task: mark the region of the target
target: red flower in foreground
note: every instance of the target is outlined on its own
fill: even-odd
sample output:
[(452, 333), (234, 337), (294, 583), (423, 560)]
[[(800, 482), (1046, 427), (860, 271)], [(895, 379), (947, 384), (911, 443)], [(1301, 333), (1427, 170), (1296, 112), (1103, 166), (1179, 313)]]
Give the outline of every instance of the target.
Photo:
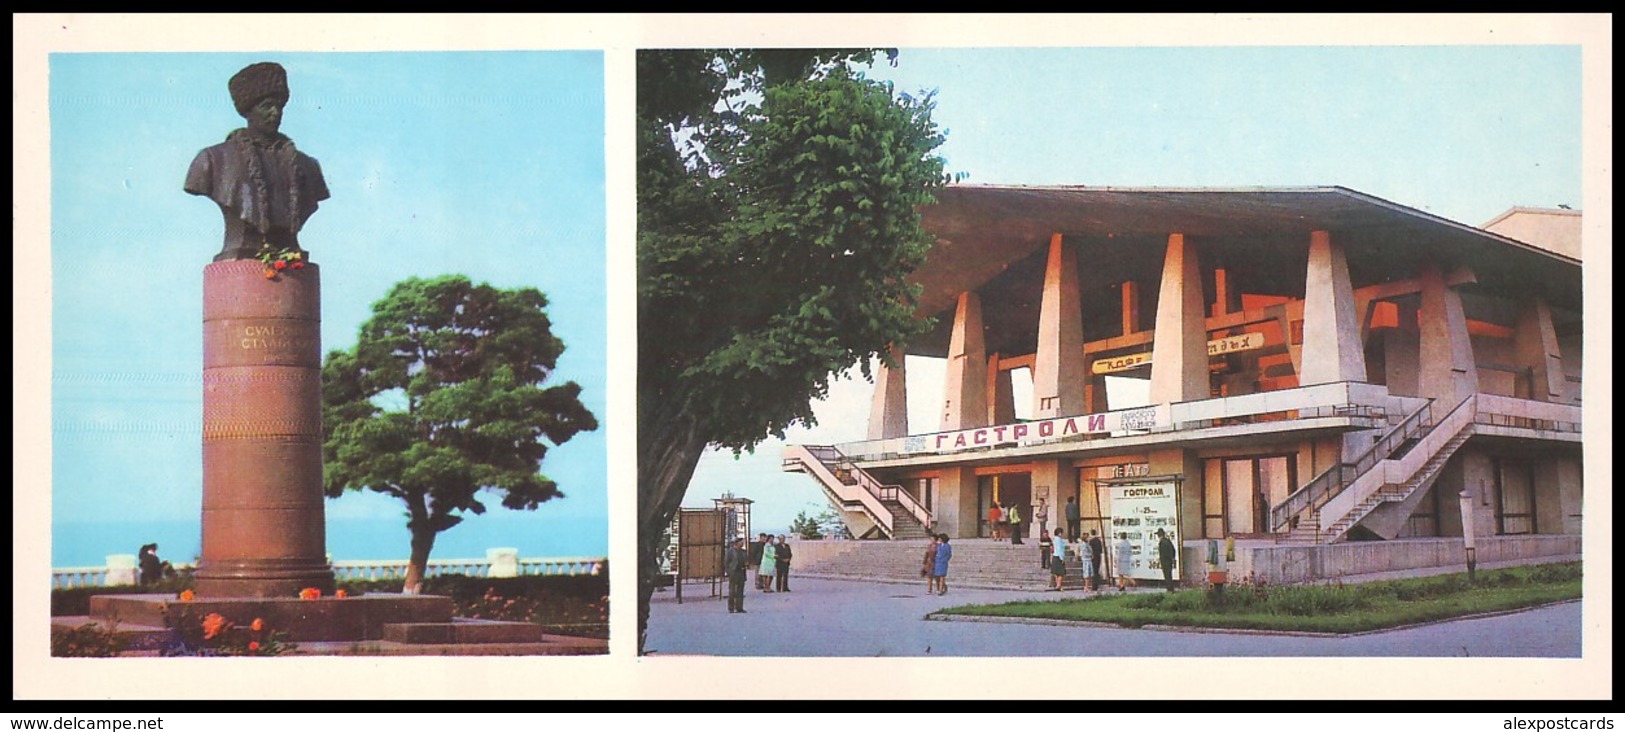
[(299, 269), (303, 268), (304, 264), (303, 260), (297, 260), (291, 263), (291, 269)]
[(247, 647), (249, 651), (258, 651), (261, 645), (256, 641), (250, 641)]
[(277, 260), (271, 265), (275, 270), (280, 271), (287, 267), (287, 262), (283, 260)]
[(218, 635), (228, 624), (225, 618), (217, 613), (211, 613), (203, 619), (202, 623), (203, 637), (206, 639), (211, 639)]
[(260, 618), (255, 618), (250, 625), (251, 630), (257, 632), (264, 630), (264, 621)]
[(274, 279), (277, 275), (276, 271), (272, 269), (267, 269), (263, 271), (263, 276), (267, 279)]
[(337, 598), (342, 599), (347, 597), (347, 592), (343, 589), (337, 589), (334, 593), (334, 597)]
[(300, 591), (299, 595), (300, 599), (307, 600), (319, 599), (321, 593), (319, 589), (312, 587), (307, 587)]
[(193, 600), (195, 596), (192, 590), (188, 589), (180, 592), (178, 598), (181, 602), (189, 602)]

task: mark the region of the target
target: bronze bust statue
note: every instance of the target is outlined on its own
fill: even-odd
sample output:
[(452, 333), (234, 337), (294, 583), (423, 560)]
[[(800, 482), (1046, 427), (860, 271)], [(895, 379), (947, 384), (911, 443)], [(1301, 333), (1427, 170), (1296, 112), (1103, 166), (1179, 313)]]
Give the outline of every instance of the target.
[(290, 139), (278, 131), (289, 94), (285, 70), (278, 63), (254, 63), (231, 77), (227, 86), (237, 112), (247, 120), (247, 127), (232, 131), (224, 142), (201, 150), (192, 162), (183, 188), (187, 193), (206, 196), (218, 204), (225, 218), (224, 245), (214, 262), (255, 258), (266, 245), (273, 250), (300, 250), (297, 236), (304, 223), (329, 194), (317, 160), (298, 151)]

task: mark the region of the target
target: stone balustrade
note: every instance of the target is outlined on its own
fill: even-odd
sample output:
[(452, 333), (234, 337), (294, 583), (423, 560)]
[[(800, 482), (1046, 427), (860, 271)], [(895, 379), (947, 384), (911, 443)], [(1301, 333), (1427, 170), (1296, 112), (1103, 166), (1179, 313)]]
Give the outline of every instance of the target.
[[(514, 558), (513, 550), (491, 550), (486, 558), (468, 559), (429, 559), (426, 571), (428, 577), (456, 574), (475, 577), (531, 576), (599, 576), (606, 571), (607, 559), (600, 557)], [(339, 581), (364, 581), (404, 579), (409, 564), (408, 560), (343, 560), (331, 562), (332, 571)], [(119, 577), (122, 567), (113, 561), (109, 566), (65, 567), (52, 569), (52, 589), (65, 589), (130, 585), (134, 582), (109, 582), (110, 576)], [(191, 564), (172, 565), (176, 571), (191, 569)], [(513, 572), (503, 572), (504, 566), (513, 566)], [(493, 560), (499, 567), (496, 572), (492, 572)], [(507, 565), (506, 559), (512, 561), (512, 565)]]

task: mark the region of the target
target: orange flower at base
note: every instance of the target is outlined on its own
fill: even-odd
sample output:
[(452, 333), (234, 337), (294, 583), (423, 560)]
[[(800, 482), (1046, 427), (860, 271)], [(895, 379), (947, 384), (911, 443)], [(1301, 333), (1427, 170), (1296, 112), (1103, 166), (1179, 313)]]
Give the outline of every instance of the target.
[(319, 589), (312, 587), (308, 587), (301, 590), (298, 597), (303, 600), (311, 600), (318, 599), (321, 594)]
[(260, 618), (255, 618), (250, 625), (251, 630), (258, 633), (264, 629), (264, 621)]
[(273, 279), (277, 276), (277, 272), (272, 269), (267, 269), (263, 271), (263, 276), (267, 279)]
[(337, 589), (334, 593), (334, 597), (337, 598), (342, 599), (347, 597), (347, 592), (343, 589)]
[(189, 590), (184, 590), (179, 593), (179, 600), (183, 602), (191, 602), (195, 597), (194, 591), (187, 589)]
[(228, 624), (228, 621), (222, 616), (217, 613), (211, 613), (202, 620), (203, 637), (206, 639), (211, 639), (218, 635)]

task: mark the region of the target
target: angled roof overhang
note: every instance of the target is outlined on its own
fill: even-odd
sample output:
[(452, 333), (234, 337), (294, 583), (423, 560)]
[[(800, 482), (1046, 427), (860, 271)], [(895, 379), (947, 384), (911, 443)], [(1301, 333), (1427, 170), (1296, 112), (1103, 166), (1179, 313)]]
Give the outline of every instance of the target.
[(1086, 339), (1110, 336), (1118, 306), (1112, 290), (1128, 279), (1140, 283), (1144, 312), (1153, 311), (1167, 236), (1177, 231), (1198, 244), (1210, 288), (1213, 268), (1220, 265), (1237, 277), (1246, 292), (1302, 296), (1310, 231), (1326, 230), (1343, 246), (1355, 287), (1414, 277), (1430, 261), (1446, 271), (1467, 267), (1477, 275), (1474, 291), (1506, 297), (1538, 296), (1577, 316), (1581, 308), (1579, 261), (1483, 230), (1341, 187), (1200, 189), (961, 185), (939, 190), (937, 203), (922, 209), (923, 225), (936, 238), (925, 262), (909, 279), (923, 286), (917, 314), (938, 317), (936, 329), (910, 344), (909, 353), (944, 356), (955, 302), (960, 291), (980, 292), (988, 352), (1030, 353), (1034, 344), (1047, 243), (1054, 232), (1077, 244)]

